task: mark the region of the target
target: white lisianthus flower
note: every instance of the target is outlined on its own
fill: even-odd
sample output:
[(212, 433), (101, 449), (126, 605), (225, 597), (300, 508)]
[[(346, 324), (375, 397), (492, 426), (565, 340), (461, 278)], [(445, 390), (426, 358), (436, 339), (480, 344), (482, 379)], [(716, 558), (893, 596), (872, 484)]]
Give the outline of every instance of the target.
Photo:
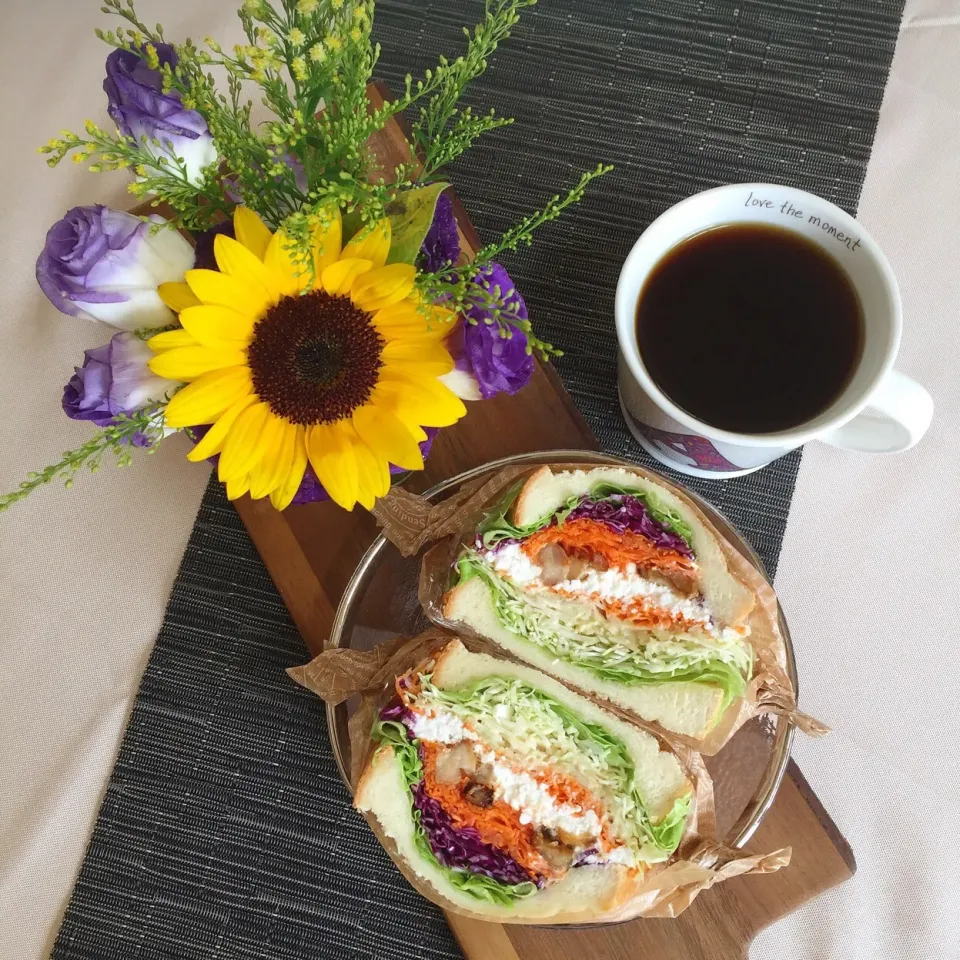
[(194, 264), (194, 250), (188, 241), (171, 225), (156, 215), (143, 220), (131, 214), (97, 205), (72, 209), (48, 231), (44, 248), (37, 261), (36, 274), (39, 285), (54, 305), (64, 314), (103, 322), (122, 330), (162, 327), (175, 322), (176, 316), (160, 299), (157, 288), (160, 283), (180, 280)]

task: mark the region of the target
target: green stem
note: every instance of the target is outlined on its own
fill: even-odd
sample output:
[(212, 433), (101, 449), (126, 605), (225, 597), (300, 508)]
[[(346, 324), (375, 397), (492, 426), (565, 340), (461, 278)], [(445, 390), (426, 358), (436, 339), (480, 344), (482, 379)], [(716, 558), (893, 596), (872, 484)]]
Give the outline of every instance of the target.
[(133, 436), (138, 433), (144, 434), (151, 440), (151, 451), (162, 438), (162, 431), (157, 424), (157, 414), (162, 405), (154, 404), (130, 416), (120, 415), (113, 424), (100, 429), (91, 439), (76, 449), (64, 452), (61, 459), (38, 472), (30, 473), (15, 491), (0, 495), (0, 512), (8, 509), (12, 504), (27, 497), (37, 488), (59, 478), (65, 479), (65, 486), (71, 488), (75, 474), (85, 466), (92, 472), (98, 471), (105, 452), (111, 451), (117, 456), (117, 466), (128, 466), (132, 461), (131, 451)]

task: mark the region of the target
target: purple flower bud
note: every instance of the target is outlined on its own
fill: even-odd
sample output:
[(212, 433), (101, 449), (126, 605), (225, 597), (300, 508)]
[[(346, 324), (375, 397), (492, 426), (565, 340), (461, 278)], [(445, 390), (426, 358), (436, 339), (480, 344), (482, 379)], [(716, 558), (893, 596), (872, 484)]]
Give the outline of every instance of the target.
[[(119, 414), (132, 415), (152, 402), (161, 401), (178, 387), (179, 383), (154, 375), (147, 365), (154, 354), (146, 344), (131, 332), (122, 332), (114, 335), (108, 344), (85, 352), (83, 365), (75, 369), (75, 373), (64, 389), (62, 403), (65, 413), (72, 419), (90, 421), (101, 427), (110, 425)], [(134, 445), (148, 446), (149, 440), (140, 433), (133, 438)]]
[(456, 264), (460, 255), (459, 237), (451, 199), (446, 193), (441, 193), (437, 200), (433, 220), (422, 245), (422, 252), (424, 256), (424, 269), (429, 272), (436, 272), (448, 264)]
[[(163, 93), (161, 71), (151, 69), (143, 58), (130, 50), (116, 49), (108, 57), (106, 63), (106, 78), (102, 86), (108, 97), (108, 112), (122, 134), (139, 140), (145, 136), (149, 142), (156, 140), (161, 146), (152, 148), (156, 154), (177, 157), (184, 161), (187, 178), (194, 184), (200, 184), (202, 168), (216, 161), (218, 156), (207, 123), (197, 111), (184, 109), (179, 92)], [(155, 45), (160, 64), (175, 68), (179, 59), (170, 45), (160, 43)]]
[(99, 205), (73, 208), (48, 231), (44, 248), (36, 262), (36, 278), (43, 291), (57, 309), (68, 315), (105, 322), (119, 329), (131, 330), (164, 326), (174, 322), (174, 314), (161, 302), (156, 288), (161, 282), (182, 280), (185, 272), (193, 266), (194, 254), (189, 242), (170, 225), (155, 231), (151, 224), (166, 224), (161, 217), (151, 216), (148, 223), (135, 216)]
[[(527, 350), (527, 335), (521, 330), (512, 327), (512, 336), (503, 338), (499, 324), (493, 321), (490, 311), (476, 304), (467, 310), (467, 317), (475, 322), (465, 322), (462, 318), (445, 343), (456, 364), (455, 370), (441, 378), (452, 391), (465, 400), (488, 399), (500, 393), (514, 394), (529, 382), (533, 369), (533, 357)], [(519, 319), (527, 319), (526, 305), (505, 269), (499, 263), (490, 263), (478, 273), (476, 281), (490, 292), (495, 293), (506, 309), (516, 303), (516, 310), (509, 311)]]

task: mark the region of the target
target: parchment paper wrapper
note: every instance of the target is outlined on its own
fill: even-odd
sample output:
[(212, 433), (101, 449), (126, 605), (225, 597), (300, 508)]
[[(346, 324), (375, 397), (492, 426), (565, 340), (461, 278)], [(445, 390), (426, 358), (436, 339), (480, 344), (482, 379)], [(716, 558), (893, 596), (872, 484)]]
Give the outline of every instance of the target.
[[(476, 527), (485, 514), (518, 480), (543, 466), (513, 465), (462, 487), (452, 498), (435, 504), (395, 486), (373, 511), (386, 536), (404, 556), (413, 556), (429, 543), (439, 541), (423, 558), (419, 598), (429, 620), (466, 638), (481, 639), (467, 627), (444, 618), (441, 600), (450, 585), (452, 565), (464, 544), (473, 544)], [(830, 728), (797, 709), (796, 693), (786, 670), (786, 646), (779, 628), (778, 606), (774, 590), (755, 566), (725, 539), (692, 498), (663, 477), (640, 468), (616, 465), (671, 490), (721, 544), (730, 572), (753, 590), (758, 600), (747, 622), (751, 628), (750, 642), (755, 652), (754, 671), (743, 696), (730, 705), (717, 726), (701, 741), (659, 729), (661, 734), (710, 756), (718, 752), (750, 717), (765, 713), (777, 713), (809, 735), (821, 736)], [(560, 463), (550, 464), (553, 470), (585, 470), (602, 464)], [(520, 661), (498, 647), (498, 656)], [(578, 693), (596, 700), (596, 696), (578, 689)], [(602, 701), (607, 709), (616, 709), (610, 702)]]
[[(532, 924), (595, 923), (618, 922), (642, 917), (657, 918), (675, 917), (686, 909), (699, 892), (733, 876), (774, 872), (790, 863), (792, 849), (784, 848), (769, 854), (744, 855), (742, 851), (724, 845), (717, 840), (712, 782), (700, 755), (682, 744), (668, 742), (650, 724), (637, 723), (660, 740), (662, 748), (674, 752), (694, 786), (694, 806), (675, 858), (650, 869), (636, 895), (615, 910), (587, 917), (582, 914), (534, 919), (498, 917), (496, 922)], [(447, 633), (433, 627), (414, 639), (398, 638), (365, 652), (342, 648), (329, 649), (304, 666), (287, 669), (290, 677), (334, 706), (358, 693), (362, 701), (348, 723), (351, 753), (350, 785), (353, 792), (377, 744), (369, 736), (379, 711), (395, 696), (394, 681), (397, 676), (431, 656), (453, 638)], [(489, 922), (489, 916), (477, 915), (446, 899), (435, 888), (418, 877), (399, 856), (392, 840), (385, 835), (374, 815), (363, 814), (369, 825), (407, 880), (421, 894), (446, 911)], [(509, 660), (492, 644), (460, 636), (469, 650)]]

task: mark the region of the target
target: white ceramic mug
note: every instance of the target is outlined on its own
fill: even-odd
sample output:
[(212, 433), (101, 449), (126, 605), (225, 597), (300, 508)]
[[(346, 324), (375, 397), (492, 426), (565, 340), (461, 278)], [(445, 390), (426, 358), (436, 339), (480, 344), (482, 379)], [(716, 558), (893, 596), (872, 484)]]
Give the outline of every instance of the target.
[[(813, 438), (847, 449), (866, 452), (894, 452), (908, 449), (925, 434), (933, 413), (933, 400), (923, 387), (893, 368), (901, 336), (901, 299), (891, 267), (876, 243), (853, 218), (836, 206), (808, 192), (773, 184), (750, 183), (724, 186), (696, 194), (668, 209), (644, 231), (627, 257), (618, 282), (615, 307), (619, 346), (618, 379), (621, 406), (628, 426), (642, 447), (657, 459), (681, 473), (710, 478), (725, 478), (750, 473)], [(840, 396), (816, 417), (797, 427), (775, 433), (743, 434), (715, 428), (682, 410), (663, 393), (647, 371), (636, 343), (635, 312), (644, 282), (665, 254), (680, 242), (714, 226), (759, 222), (793, 230), (818, 244), (845, 268), (860, 298), (864, 320), (864, 344), (859, 364)]]

